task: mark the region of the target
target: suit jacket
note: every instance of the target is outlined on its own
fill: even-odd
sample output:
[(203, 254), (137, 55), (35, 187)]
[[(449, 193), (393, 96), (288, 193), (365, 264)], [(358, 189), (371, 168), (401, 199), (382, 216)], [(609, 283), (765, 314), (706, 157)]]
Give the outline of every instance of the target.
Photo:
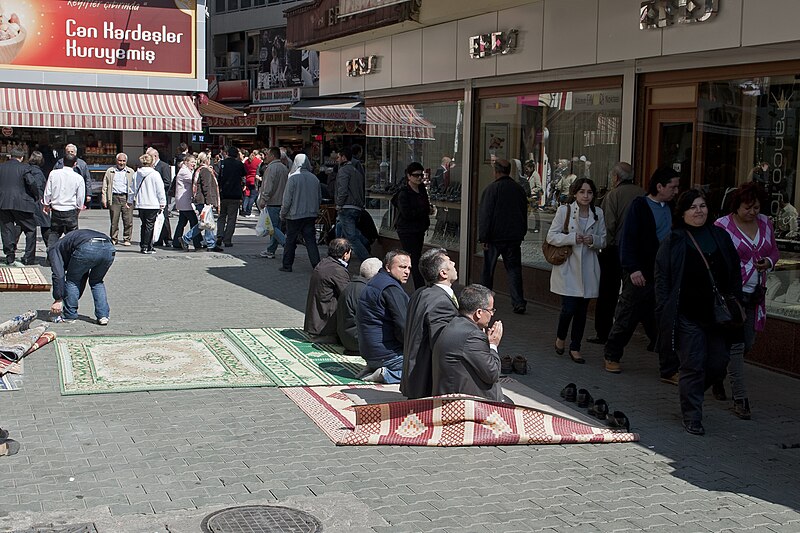
[(304, 331), (314, 335), (333, 335), (336, 331), (336, 319), (337, 301), (344, 289), (350, 283), (350, 277), (346, 267), (333, 258), (325, 256), (314, 269), (309, 283), (304, 324)]
[(441, 332), (434, 346), (433, 353), (433, 391), (436, 395), (451, 394), (455, 393), (482, 397), (494, 401), (502, 401), (502, 390), (498, 383), (501, 365), (499, 354), (490, 348), (487, 335), (467, 317), (457, 316)]
[(172, 171), (170, 165), (164, 161), (159, 159), (159, 160), (154, 166), (154, 168), (160, 175), (164, 184), (165, 191), (169, 190), (172, 182)]
[(399, 390), (410, 399), (429, 397), (433, 395), (432, 380), (432, 354), (434, 345), (444, 327), (458, 315), (457, 308), (443, 288), (434, 285), (417, 290), (411, 298), (407, 318), (404, 340), (404, 353), (403, 372)]
[(353, 277), (351, 281), (344, 289), (337, 302), (336, 320), (337, 326), (337, 334), (346, 351), (359, 353), (358, 336), (358, 328), (356, 318), (359, 299), (369, 280), (359, 275)]
[(12, 210), (34, 214), (36, 212), (36, 208), (34, 199), (25, 184), (26, 176), (30, 170), (30, 166), (21, 162), (16, 159), (12, 159), (0, 165), (0, 210)]

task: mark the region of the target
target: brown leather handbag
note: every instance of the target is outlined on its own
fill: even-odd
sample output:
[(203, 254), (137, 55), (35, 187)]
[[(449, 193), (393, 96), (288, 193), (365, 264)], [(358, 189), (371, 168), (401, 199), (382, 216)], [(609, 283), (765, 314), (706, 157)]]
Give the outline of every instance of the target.
[[(546, 237), (542, 244), (542, 250), (545, 260), (549, 263), (556, 266), (565, 263), (572, 252), (572, 245), (559, 246), (553, 245), (547, 242)], [(561, 233), (568, 234), (568, 226), (571, 214), (571, 205), (568, 203), (566, 215)]]

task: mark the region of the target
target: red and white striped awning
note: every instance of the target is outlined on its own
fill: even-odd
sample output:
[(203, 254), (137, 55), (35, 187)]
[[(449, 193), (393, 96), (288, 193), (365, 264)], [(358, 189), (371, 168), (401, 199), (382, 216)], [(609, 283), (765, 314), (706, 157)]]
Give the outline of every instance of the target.
[(150, 131), (161, 132), (202, 132), (202, 120), (191, 96), (155, 94), (140, 94), (40, 89), (0, 88), (0, 126), (100, 130)]
[(366, 115), (367, 137), (416, 139), (421, 140), (434, 140), (434, 133), (435, 125), (423, 118), (412, 104), (398, 104), (397, 105), (375, 106), (367, 106)]

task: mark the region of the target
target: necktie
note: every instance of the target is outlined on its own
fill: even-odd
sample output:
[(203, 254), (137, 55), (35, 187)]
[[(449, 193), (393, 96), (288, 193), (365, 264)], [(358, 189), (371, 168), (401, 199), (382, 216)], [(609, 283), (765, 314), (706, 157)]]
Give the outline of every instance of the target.
[(457, 309), (459, 308), (459, 304), (456, 296), (454, 295), (456, 294), (452, 294), (450, 297), (451, 300)]

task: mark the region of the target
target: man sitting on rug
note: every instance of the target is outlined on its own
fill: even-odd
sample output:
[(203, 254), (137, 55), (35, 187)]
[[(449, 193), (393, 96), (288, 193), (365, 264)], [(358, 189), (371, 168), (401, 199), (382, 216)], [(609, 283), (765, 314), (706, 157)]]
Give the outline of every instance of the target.
[(433, 391), (435, 395), (451, 394), (455, 393), (482, 397), (494, 401), (502, 401), (503, 395), (498, 380), (500, 376), (501, 362), (497, 349), (503, 334), (502, 322), (497, 321), (489, 328), (489, 323), (495, 313), (493, 292), (482, 285), (474, 284), (466, 287), (461, 293), (459, 300), (459, 315), (450, 322), (441, 332), (433, 348)]
[(336, 320), (338, 337), (345, 350), (345, 355), (359, 355), (357, 316), (357, 311), (359, 299), (368, 282), (376, 275), (383, 265), (380, 259), (372, 257), (361, 263), (359, 275), (353, 277), (342, 293), (337, 302)]
[(109, 308), (103, 279), (114, 261), (115, 255), (115, 248), (108, 236), (97, 231), (86, 229), (78, 229), (68, 233), (65, 237), (57, 241), (47, 254), (52, 268), (52, 290), (54, 301), (51, 307), (51, 314), (59, 316), (63, 315), (64, 320), (73, 321), (78, 318), (78, 302), (88, 281), (94, 301), (97, 323), (104, 326), (109, 323)]
[(458, 315), (458, 301), (451, 286), (457, 279), (457, 272), (454, 263), (443, 248), (434, 248), (423, 253), (419, 262), (419, 269), (427, 286), (416, 291), (410, 300), (404, 343), (404, 362), (400, 390), (407, 398), (412, 399), (427, 397), (432, 395), (432, 349), (442, 330), (450, 321)]
[(305, 312), (304, 329), (317, 342), (336, 343), (336, 320), (337, 302), (345, 288), (350, 282), (350, 277), (347, 269), (351, 254), (351, 247), (349, 242), (342, 238), (332, 239), (328, 246), (328, 256), (320, 261), (314, 269), (310, 279)]
[(403, 360), (403, 343), (409, 298), (402, 286), (407, 282), (411, 271), (410, 256), (406, 251), (392, 250), (385, 255), (384, 267), (369, 282), (361, 294), (357, 314), (359, 351), (367, 364), (367, 370), (358, 378), (368, 382), (387, 383), (399, 383), (402, 372)]

